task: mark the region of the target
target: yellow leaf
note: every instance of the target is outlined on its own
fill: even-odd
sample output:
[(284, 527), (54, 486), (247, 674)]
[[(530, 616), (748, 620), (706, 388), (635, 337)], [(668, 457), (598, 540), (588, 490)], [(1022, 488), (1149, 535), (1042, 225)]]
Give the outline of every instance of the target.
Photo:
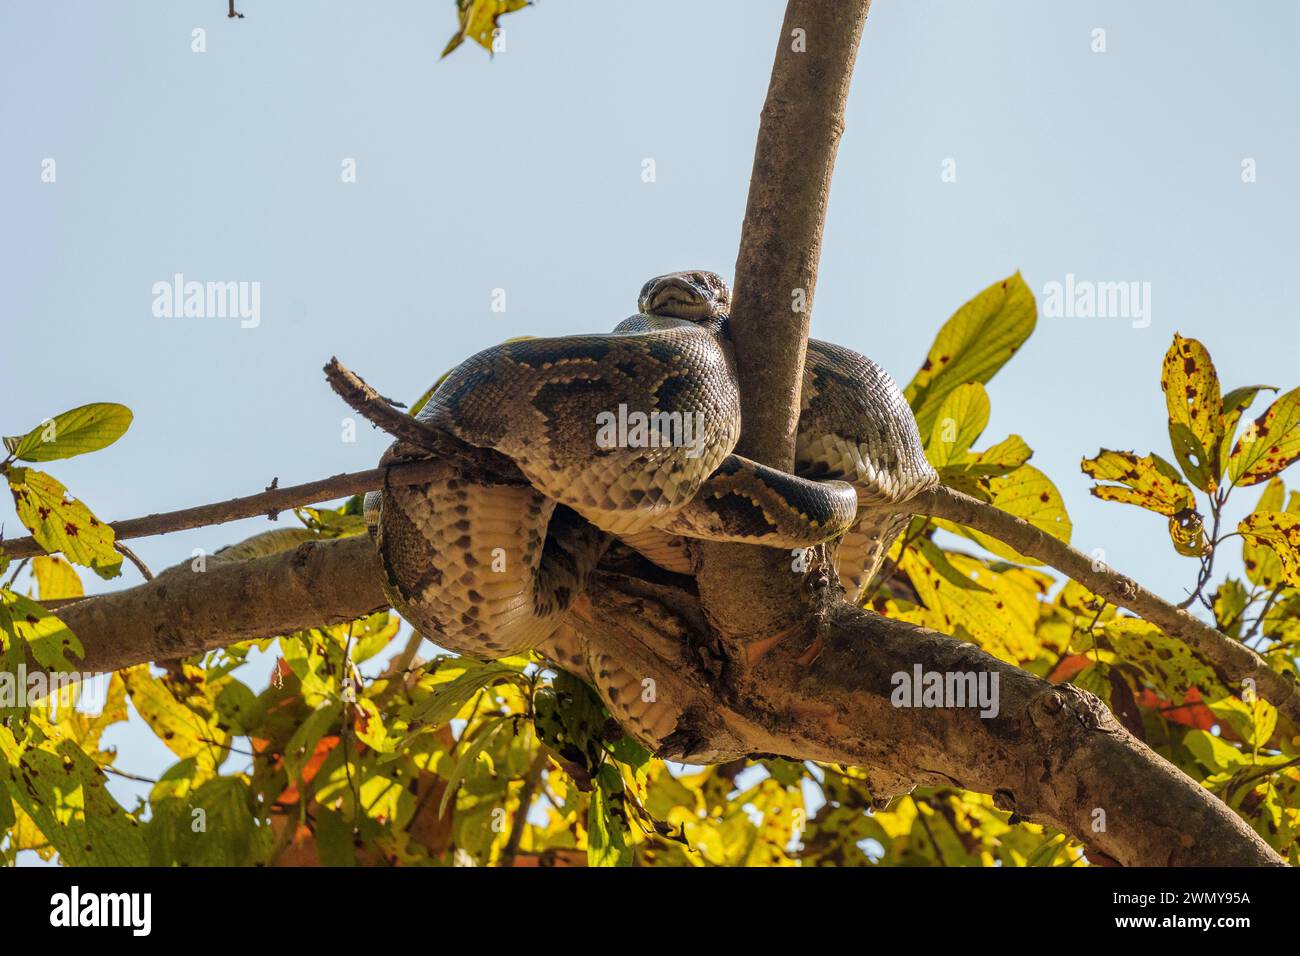
[(49, 553), (60, 552), (71, 562), (91, 568), (101, 577), (110, 578), (119, 575), (123, 557), (113, 548), (114, 534), (109, 526), (100, 522), (81, 501), (69, 497), (64, 486), (46, 473), (26, 468), (10, 468), (8, 479), (20, 519), (43, 549)]
[(929, 436), (945, 398), (959, 386), (969, 382), (986, 383), (1015, 353), (1032, 332), (1036, 323), (1036, 306), (1032, 292), (1018, 273), (985, 289), (960, 308), (940, 329), (923, 365), (906, 388), (905, 395), (914, 412), (921, 434)]
[(1300, 588), (1300, 514), (1272, 511), (1256, 511), (1247, 516), (1238, 526), (1238, 532), (1244, 536), (1265, 544), (1271, 549), (1279, 561), (1283, 578), (1292, 585)]
[(57, 555), (53, 556), (40, 555), (33, 558), (32, 568), (38, 587), (38, 595), (41, 601), (79, 597), (84, 596), (84, 589), (76, 572), (68, 562)]
[[(1282, 580), (1282, 569), (1276, 553), (1267, 545), (1252, 537), (1243, 536), (1242, 554), (1246, 577), (1251, 583), (1270, 591)], [(1284, 510), (1283, 506), (1285, 490), (1281, 479), (1275, 477), (1269, 482), (1255, 507), (1253, 512), (1280, 512)], [(1300, 504), (1294, 496), (1292, 504)]]
[(1176, 457), (1186, 476), (1197, 488), (1211, 493), (1217, 490), (1220, 473), (1220, 449), (1224, 435), (1220, 384), (1210, 354), (1199, 341), (1176, 335), (1164, 359), (1161, 376), (1161, 387), (1166, 399), (1170, 440)]
[(1234, 485), (1249, 485), (1268, 480), (1300, 457), (1300, 387), (1280, 396), (1263, 414), (1248, 425), (1236, 443), (1229, 460), (1228, 476)]
[(931, 463), (938, 468), (962, 458), (987, 425), (990, 414), (990, 403), (984, 386), (975, 381), (958, 386), (943, 400), (936, 417), (926, 448)]
[[(1059, 491), (1046, 475), (1031, 465), (1023, 465), (1006, 475), (989, 479), (987, 485), (992, 504), (1010, 514), (1023, 519), (1056, 539), (1069, 543), (1072, 525)], [(1040, 565), (1041, 561), (1020, 554), (1007, 545), (980, 532), (956, 526), (939, 520), (937, 524), (970, 538), (992, 553), (1019, 564)]]
[(224, 748), (229, 738), (214, 722), (177, 700), (166, 686), (151, 674), (148, 665), (137, 665), (120, 672), (134, 708), (168, 748), (180, 758), (194, 757), (202, 770), (214, 773), (227, 756)]
[(1140, 458), (1133, 453), (1102, 449), (1096, 458), (1083, 460), (1080, 465), (1085, 473), (1101, 482), (1113, 482), (1117, 484), (1097, 484), (1091, 490), (1092, 494), (1100, 499), (1133, 504), (1169, 517), (1195, 507), (1195, 498), (1174, 467), (1158, 455), (1153, 454)]
[(458, 14), (460, 26), (440, 55), (444, 57), (453, 51), (467, 38), (473, 39), (491, 53), (493, 49), (493, 34), (496, 29), (499, 17), (530, 5), (529, 0), (457, 0)]

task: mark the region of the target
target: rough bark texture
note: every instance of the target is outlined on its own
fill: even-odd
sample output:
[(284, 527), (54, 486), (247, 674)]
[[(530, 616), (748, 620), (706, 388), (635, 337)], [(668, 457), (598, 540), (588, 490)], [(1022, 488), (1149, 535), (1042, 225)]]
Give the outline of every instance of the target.
[[(742, 399), (742, 433), (737, 452), (772, 467), (787, 469), (793, 464), (803, 370), (826, 211), (854, 64), (871, 0), (790, 0), (778, 40), (767, 97), (762, 112), (736, 269), (731, 320)], [(734, 656), (741, 659), (745, 643), (798, 625), (800, 577), (790, 573), (788, 557), (778, 552), (732, 545), (706, 546), (698, 578), (710, 621)]]
[(193, 570), (189, 562), (163, 572), (147, 584), (69, 604), (55, 612), (82, 641), (86, 653), (78, 666), (90, 673), (111, 671), (147, 661), (176, 659), (240, 641), (288, 633), (309, 627), (343, 623), (388, 607), (380, 586), (379, 562), (367, 537), (345, 539), (306, 542), (289, 551), (247, 561), (223, 562), (209, 558), (204, 571)]
[[(920, 784), (949, 784), (992, 794), (1000, 807), (1072, 834), (1098, 853), (1125, 865), (1280, 865), (1281, 859), (1227, 807), (1122, 729), (1097, 699), (1070, 686), (1053, 686), (946, 635), (861, 611), (822, 594), (805, 634), (758, 658), (740, 689), (704, 650), (712, 638), (696, 596), (687, 588), (604, 571), (575, 610), (575, 624), (630, 666), (665, 675), (658, 692), (683, 710), (677, 736), (661, 756), (719, 763), (755, 752), (856, 765), (870, 770), (873, 788), (883, 799)], [(86, 647), (85, 670), (104, 671), (309, 627), (346, 621), (384, 608), (377, 563), (366, 538), (313, 542), (268, 557), (212, 566), (201, 574), (178, 567), (139, 587), (78, 602), (57, 611)], [(999, 713), (986, 720), (973, 708), (894, 707), (894, 674), (911, 674), (917, 664), (926, 672), (981, 672), (999, 675)], [(1094, 832), (1097, 809), (1105, 811), (1105, 831)]]

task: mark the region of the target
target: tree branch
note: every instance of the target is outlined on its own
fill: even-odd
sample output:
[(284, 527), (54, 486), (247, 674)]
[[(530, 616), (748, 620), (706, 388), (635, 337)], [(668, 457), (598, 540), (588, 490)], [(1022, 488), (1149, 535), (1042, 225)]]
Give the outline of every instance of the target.
[[(419, 461), (344, 474), (285, 488), (273, 488), (260, 493), (175, 511), (150, 515), (111, 523), (116, 539), (124, 540), (202, 527), (262, 515), (272, 517), (285, 510), (384, 488), (386, 478), (389, 485), (423, 484), (439, 473), (440, 466), (437, 462)], [(45, 553), (32, 537), (0, 541), (5, 554), (12, 559)]]
[[(779, 36), (759, 130), (735, 276), (731, 328), (741, 392), (743, 433), (736, 451), (766, 465), (787, 470), (793, 465), (803, 369), (825, 218), (837, 150), (844, 127), (844, 110), (870, 0), (790, 0)], [(714, 544), (703, 547), (698, 578), (707, 614), (734, 658), (742, 660), (744, 643), (794, 625), (801, 615), (801, 576), (789, 573), (788, 556), (769, 549)]]
[(1041, 560), (1112, 603), (1135, 614), (1188, 645), (1196, 655), (1212, 667), (1224, 682), (1238, 691), (1252, 682), (1255, 692), (1278, 708), (1296, 727), (1300, 729), (1300, 688), (1293, 679), (1272, 669), (1261, 655), (1141, 586), (1138, 582), (1096, 561), (1031, 524), (951, 488), (939, 486), (905, 503), (906, 511), (942, 518), (990, 535), (1024, 555)]
[[(575, 625), (628, 668), (656, 674), (658, 699), (676, 711), (677, 729), (660, 754), (668, 758), (714, 763), (757, 752), (867, 767), (878, 794), (895, 796), (914, 785), (943, 782), (994, 795), (1000, 807), (1059, 828), (1123, 864), (1231, 865), (1277, 863), (1281, 860), (1226, 806), (1124, 731), (1097, 700), (1068, 686), (1054, 687), (967, 644), (929, 630), (834, 603), (817, 613), (805, 639), (780, 641), (751, 668), (740, 689), (708, 662), (708, 628), (694, 596), (683, 589), (603, 571), (587, 595), (574, 604)], [(380, 570), (367, 538), (309, 541), (296, 549), (245, 561), (210, 564), (202, 574), (181, 566), (137, 587), (77, 602), (55, 612), (81, 638), (86, 672), (110, 671), (155, 659), (191, 655), (224, 645), (352, 620), (387, 606), (378, 583)], [(890, 701), (894, 673), (910, 674), (917, 664), (926, 672), (982, 672), (999, 675), (998, 716), (985, 721), (972, 708), (895, 708)], [(1093, 832), (1097, 808), (1105, 810), (1106, 831)]]

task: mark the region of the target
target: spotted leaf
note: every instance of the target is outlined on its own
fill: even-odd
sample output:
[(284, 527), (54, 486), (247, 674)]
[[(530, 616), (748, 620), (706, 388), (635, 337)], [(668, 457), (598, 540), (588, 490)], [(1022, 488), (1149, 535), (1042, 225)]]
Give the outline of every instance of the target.
[(1161, 376), (1161, 386), (1166, 398), (1169, 434), (1175, 456), (1188, 479), (1199, 489), (1210, 493), (1217, 490), (1220, 473), (1220, 449), (1224, 435), (1221, 392), (1218, 377), (1209, 353), (1199, 341), (1176, 335), (1164, 359)]
[(101, 578), (111, 578), (119, 575), (123, 558), (114, 548), (114, 534), (112, 528), (100, 522), (80, 500), (71, 498), (62, 484), (46, 473), (31, 469), (11, 468), (8, 472), (8, 480), (20, 519), (43, 549), (50, 553), (61, 552), (70, 562), (92, 568)]
[(1232, 451), (1229, 461), (1228, 476), (1234, 485), (1249, 485), (1268, 480), (1300, 457), (1300, 387), (1280, 396), (1268, 409), (1245, 428)]
[(1282, 578), (1292, 586), (1300, 587), (1300, 514), (1274, 511), (1256, 511), (1247, 516), (1238, 526), (1238, 532), (1250, 539), (1267, 545), (1276, 557), (1280, 566)]

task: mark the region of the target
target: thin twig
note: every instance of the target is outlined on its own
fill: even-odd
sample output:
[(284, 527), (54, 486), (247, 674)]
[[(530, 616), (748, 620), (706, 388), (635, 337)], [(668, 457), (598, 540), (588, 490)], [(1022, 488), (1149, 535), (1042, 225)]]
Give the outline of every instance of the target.
[[(437, 461), (413, 461), (360, 472), (338, 474), (325, 479), (175, 511), (156, 514), (110, 523), (117, 540), (130, 539), (196, 528), (275, 513), (301, 506), (332, 500), (384, 488), (386, 475), (388, 486), (422, 484), (432, 479), (446, 466)], [(46, 553), (32, 537), (24, 537), (0, 543), (9, 557), (16, 558)]]
[(114, 546), (115, 550), (122, 554), (131, 561), (147, 582), (154, 579), (154, 575), (145, 563), (127, 546), (119, 541), (115, 541)]

